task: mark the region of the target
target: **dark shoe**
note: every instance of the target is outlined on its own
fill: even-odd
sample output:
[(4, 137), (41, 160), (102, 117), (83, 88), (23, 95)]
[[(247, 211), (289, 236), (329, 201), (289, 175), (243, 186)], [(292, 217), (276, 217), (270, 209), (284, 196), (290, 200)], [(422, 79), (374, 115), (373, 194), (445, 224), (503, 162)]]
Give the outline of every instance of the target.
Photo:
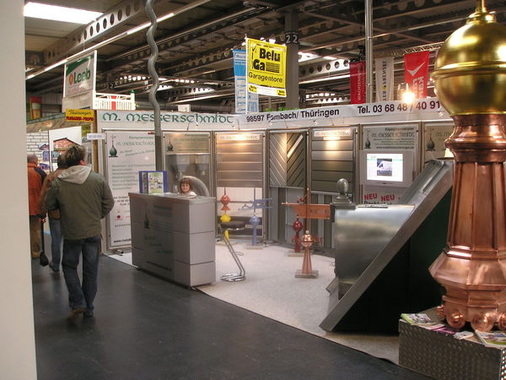
[(51, 264), (50, 262), (49, 266), (51, 270), (55, 273), (59, 273), (60, 272), (59, 267), (54, 267), (52, 262)]
[(41, 266), (47, 266), (49, 263), (49, 261), (46, 255), (42, 252), (39, 257), (39, 262)]
[(84, 313), (83, 317), (86, 318), (90, 318), (94, 316), (94, 311), (89, 309), (87, 309)]
[(74, 308), (76, 309), (72, 309), (72, 310), (67, 317), (67, 320), (72, 321), (70, 320), (75, 320), (78, 316), (86, 312), (86, 308)]

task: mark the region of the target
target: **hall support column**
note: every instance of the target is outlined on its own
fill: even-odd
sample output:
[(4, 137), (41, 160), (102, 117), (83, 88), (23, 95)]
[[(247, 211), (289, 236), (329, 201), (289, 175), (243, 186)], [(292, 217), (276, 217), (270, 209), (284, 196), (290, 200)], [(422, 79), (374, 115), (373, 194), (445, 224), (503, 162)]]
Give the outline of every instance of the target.
[[(2, 172), (8, 180), (8, 184), (4, 185), (2, 191), (2, 217), (4, 221), (0, 230), (0, 239), (2, 243), (2, 264), (0, 268), (0, 283), (1, 287), (0, 298), (3, 310), (0, 316), (0, 331), (2, 350), (0, 357), (1, 378), (12, 380), (37, 380), (32, 280), (29, 235), (27, 178), (26, 174), (26, 113), (24, 33), (23, 3), (4, 0), (0, 2), (0, 34), (7, 37), (0, 39), (0, 50), (9, 53), (8, 59), (1, 60), (2, 76), (1, 81), (3, 90), (0, 96), (0, 111), (2, 115), (2, 124), (3, 134), (6, 139), (0, 151), (0, 157), (5, 164)], [(40, 285), (37, 281), (46, 281), (41, 279), (36, 279), (36, 285)]]
[(373, 27), (372, 23), (373, 19), (372, 8), (372, 0), (365, 0), (365, 46), (366, 68), (366, 102), (369, 103), (373, 102), (373, 36)]
[(287, 64), (286, 77), (286, 108), (289, 109), (300, 108), (299, 101), (299, 80), (298, 57), (299, 36), (298, 27), (298, 15), (296, 10), (289, 10), (285, 16), (285, 43), (287, 47), (287, 55), (286, 60)]

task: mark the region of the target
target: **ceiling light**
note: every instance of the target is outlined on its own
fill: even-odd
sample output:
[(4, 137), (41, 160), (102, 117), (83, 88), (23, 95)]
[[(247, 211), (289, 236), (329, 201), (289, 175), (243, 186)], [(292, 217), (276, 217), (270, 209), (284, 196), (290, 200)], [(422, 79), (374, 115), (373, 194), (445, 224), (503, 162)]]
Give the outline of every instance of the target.
[(321, 57), (320, 56), (316, 54), (310, 53), (299, 52), (299, 57), (298, 61), (299, 63), (307, 61), (314, 59)]
[(408, 83), (400, 83), (398, 86), (397, 95), (398, 99), (399, 99), (408, 104), (412, 104), (414, 101), (416, 97), (415, 93), (411, 90)]
[(24, 16), (26, 17), (65, 22), (80, 24), (87, 24), (103, 14), (102, 13), (83, 10), (81, 9), (71, 8), (51, 5), (29, 2), (24, 7)]
[(402, 96), (402, 101), (408, 104), (412, 104), (414, 101), (416, 97), (413, 91), (407, 90), (409, 91), (405, 91)]
[[(150, 26), (149, 22), (140, 26), (124, 32), (120, 33), (87, 48), (65, 59), (58, 62), (50, 67), (54, 68), (64, 64), (69, 61), (79, 58), (102, 47), (119, 40), (131, 34), (135, 30), (136, 32)], [(195, 2), (187, 5), (180, 8), (176, 11), (176, 15), (182, 13), (192, 9), (208, 2), (212, 0), (198, 0)], [(31, 79), (47, 71), (47, 69), (43, 69), (36, 72), (26, 77), (25, 80)], [(166, 16), (171, 16), (175, 14), (172, 12), (164, 16), (162, 16), (158, 19), (162, 19)]]
[(304, 81), (300, 81), (300, 84), (306, 84), (322, 82), (324, 81), (337, 80), (349, 78), (351, 76), (348, 74), (342, 74), (344, 75), (340, 75), (320, 78), (306, 80)]

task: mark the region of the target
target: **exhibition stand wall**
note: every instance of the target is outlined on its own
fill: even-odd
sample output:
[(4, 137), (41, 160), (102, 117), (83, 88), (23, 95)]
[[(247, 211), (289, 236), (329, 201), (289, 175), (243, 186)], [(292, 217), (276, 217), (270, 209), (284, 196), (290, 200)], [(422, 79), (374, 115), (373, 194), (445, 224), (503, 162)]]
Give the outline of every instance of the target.
[[(251, 233), (250, 217), (257, 217), (262, 223), (258, 226), (262, 240), (274, 240), (290, 243), (294, 234), (292, 226), (296, 216), (291, 209), (281, 206), (285, 202), (295, 202), (311, 190), (311, 203), (329, 204), (337, 194), (334, 183), (341, 178), (346, 178), (350, 184), (349, 196), (356, 203), (395, 203), (410, 183), (404, 180), (400, 184), (378, 179), (372, 182), (361, 174), (362, 150), (383, 151), (390, 154), (401, 151), (408, 158), (402, 168), (413, 180), (428, 160), (444, 157), (444, 141), (451, 133), (453, 127), (449, 116), (434, 98), (426, 98), (409, 105), (398, 101), (360, 105), (356, 105), (238, 115), (161, 112), (161, 126), (163, 137), (163, 170), (168, 171), (169, 191), (174, 192), (179, 177), (186, 175), (196, 176), (208, 186), (210, 194), (217, 199), (216, 214), (218, 218), (224, 214), (220, 200), (224, 195), (230, 198), (228, 215), (247, 222), (243, 234)], [(155, 147), (153, 131), (153, 113), (149, 111), (97, 111), (97, 127), (100, 138), (97, 142), (99, 166), (110, 183), (116, 203), (106, 223), (107, 250), (123, 249), (131, 245), (128, 193), (138, 191), (137, 173), (141, 170), (155, 170)], [(328, 220), (311, 221), (311, 231), (320, 237), (324, 249), (334, 249), (332, 225)], [(267, 201), (262, 208), (254, 207), (259, 199)]]

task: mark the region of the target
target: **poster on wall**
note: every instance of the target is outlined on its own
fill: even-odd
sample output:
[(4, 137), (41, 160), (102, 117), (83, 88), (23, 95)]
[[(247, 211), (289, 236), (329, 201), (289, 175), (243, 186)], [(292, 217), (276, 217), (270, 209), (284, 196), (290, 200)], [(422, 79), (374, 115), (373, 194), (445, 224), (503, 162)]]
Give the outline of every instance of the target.
[[(362, 132), (362, 150), (366, 151), (383, 150), (386, 152), (391, 151), (402, 151), (415, 152), (418, 146), (418, 125), (412, 124), (413, 125), (405, 124), (406, 125), (384, 126), (364, 126)], [(393, 204), (397, 202), (404, 192), (407, 187), (378, 186), (364, 185), (362, 189), (362, 202), (365, 204)], [(411, 162), (407, 162), (403, 165), (409, 165), (411, 172), (416, 168), (417, 158), (412, 153), (411, 158)]]
[(382, 149), (405, 150), (415, 150), (417, 146), (417, 125), (398, 125), (394, 126), (365, 126), (363, 129), (363, 144), (362, 149)]
[(110, 213), (108, 219), (110, 240), (107, 248), (116, 248), (130, 246), (131, 242), (129, 192), (139, 192), (139, 171), (155, 171), (155, 142), (154, 135), (147, 132), (106, 132), (106, 141), (105, 152), (107, 171), (107, 179), (115, 201), (114, 207)]
[(422, 150), (424, 157), (424, 163), (431, 160), (440, 159), (445, 157), (445, 140), (452, 134), (454, 127), (452, 124), (425, 124), (424, 129)]
[(75, 144), (82, 144), (82, 129), (79, 125), (75, 127), (64, 128), (49, 130), (49, 163), (51, 170), (55, 170), (57, 167), (57, 158), (67, 150), (71, 146)]

